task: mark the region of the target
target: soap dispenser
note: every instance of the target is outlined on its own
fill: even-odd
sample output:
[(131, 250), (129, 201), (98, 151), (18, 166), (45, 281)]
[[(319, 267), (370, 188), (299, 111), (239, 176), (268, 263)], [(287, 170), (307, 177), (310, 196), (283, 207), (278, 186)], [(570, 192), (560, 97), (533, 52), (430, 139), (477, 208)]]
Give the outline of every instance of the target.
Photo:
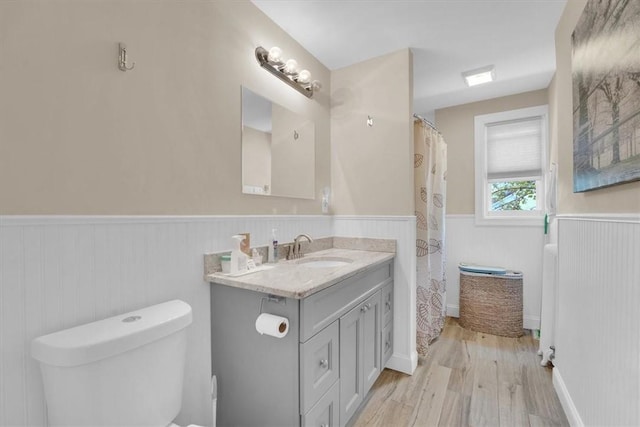
[(247, 270), (247, 255), (241, 251), (241, 242), (245, 239), (245, 235), (233, 235), (232, 238), (234, 242), (234, 247), (231, 252), (230, 267), (230, 274), (236, 274), (241, 273)]

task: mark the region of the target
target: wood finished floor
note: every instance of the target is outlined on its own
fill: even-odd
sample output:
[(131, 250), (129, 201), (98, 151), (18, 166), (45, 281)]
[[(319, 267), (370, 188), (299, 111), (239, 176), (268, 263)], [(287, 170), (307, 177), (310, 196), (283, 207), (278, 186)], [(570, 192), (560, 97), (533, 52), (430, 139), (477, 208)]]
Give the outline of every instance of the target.
[(396, 427), (413, 426), (569, 426), (568, 422), (552, 385), (551, 369), (542, 367), (537, 352), (537, 341), (529, 334), (517, 339), (472, 332), (460, 327), (456, 318), (448, 318), (442, 334), (430, 347), (428, 356), (419, 358), (418, 366), (413, 376), (386, 369), (381, 374), (371, 390), (363, 407), (350, 423), (351, 427), (372, 426)]

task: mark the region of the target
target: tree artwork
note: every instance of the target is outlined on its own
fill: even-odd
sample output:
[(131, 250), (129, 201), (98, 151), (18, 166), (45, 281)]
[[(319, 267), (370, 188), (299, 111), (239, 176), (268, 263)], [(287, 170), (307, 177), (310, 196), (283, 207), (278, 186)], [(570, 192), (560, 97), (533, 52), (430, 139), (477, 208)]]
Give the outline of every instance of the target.
[(573, 146), (574, 152), (574, 192), (581, 192), (640, 179), (640, 0), (589, 0), (572, 35), (573, 120), (574, 124)]

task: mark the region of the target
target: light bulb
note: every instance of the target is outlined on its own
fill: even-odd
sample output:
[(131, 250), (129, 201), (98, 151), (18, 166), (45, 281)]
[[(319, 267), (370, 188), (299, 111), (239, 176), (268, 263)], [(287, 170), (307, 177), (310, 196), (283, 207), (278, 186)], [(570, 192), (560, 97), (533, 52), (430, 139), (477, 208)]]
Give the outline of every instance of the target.
[(317, 91), (321, 89), (322, 87), (321, 83), (317, 80), (313, 80), (313, 83), (312, 81), (311, 85), (314, 91)]
[(279, 47), (275, 46), (269, 50), (267, 58), (269, 62), (278, 63), (280, 63), (282, 59), (282, 51)]
[(308, 70), (304, 69), (302, 70), (301, 70), (298, 76), (298, 82), (305, 84), (309, 82), (311, 78), (311, 74)]
[(296, 60), (294, 59), (290, 59), (285, 62), (284, 72), (287, 74), (292, 75), (297, 73), (298, 71), (298, 64)]

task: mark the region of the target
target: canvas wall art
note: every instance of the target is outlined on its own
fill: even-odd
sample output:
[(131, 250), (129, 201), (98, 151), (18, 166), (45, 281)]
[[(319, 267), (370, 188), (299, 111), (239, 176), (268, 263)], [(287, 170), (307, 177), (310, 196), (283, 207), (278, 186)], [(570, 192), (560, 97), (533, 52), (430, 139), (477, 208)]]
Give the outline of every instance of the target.
[(640, 0), (589, 0), (572, 34), (573, 123), (574, 192), (582, 192), (640, 179)]

